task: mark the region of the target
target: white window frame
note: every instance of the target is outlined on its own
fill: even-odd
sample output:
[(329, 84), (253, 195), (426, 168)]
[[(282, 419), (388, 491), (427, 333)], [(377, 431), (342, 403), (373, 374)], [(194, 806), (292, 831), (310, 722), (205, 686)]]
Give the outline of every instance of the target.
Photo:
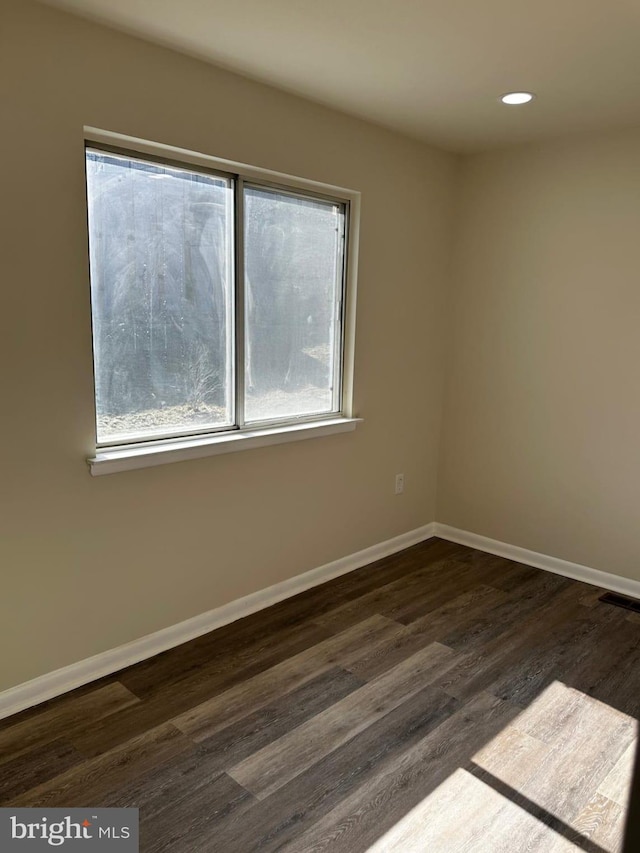
[[(353, 383), (355, 328), (355, 305), (360, 209), (360, 193), (355, 191), (211, 156), (90, 127), (84, 127), (85, 145), (109, 148), (134, 156), (138, 154), (171, 163), (225, 173), (233, 178), (238, 185), (236, 196), (241, 202), (243, 184), (257, 184), (337, 201), (344, 204), (346, 213), (345, 240), (345, 260), (342, 317), (342, 365), (340, 388), (339, 411), (324, 415), (290, 418), (285, 421), (272, 421), (194, 435), (185, 434), (168, 438), (154, 437), (136, 442), (109, 445), (97, 445), (95, 454), (87, 460), (92, 476), (140, 468), (333, 434), (354, 430), (360, 419), (353, 415)], [(236, 311), (243, 313), (241, 286), (236, 293)], [(237, 401), (243, 401), (243, 389), (237, 385)], [(242, 236), (236, 228), (240, 241)]]

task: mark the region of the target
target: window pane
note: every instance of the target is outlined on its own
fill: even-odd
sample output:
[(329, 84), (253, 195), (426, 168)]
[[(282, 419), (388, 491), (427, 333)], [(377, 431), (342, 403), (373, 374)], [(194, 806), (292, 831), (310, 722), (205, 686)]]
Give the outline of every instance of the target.
[(215, 428), (233, 423), (232, 301), (231, 296), (233, 199), (231, 182), (223, 178), (89, 149), (86, 156), (87, 172), (96, 399), (98, 442), (105, 443)]
[(338, 374), (340, 355), (340, 321), (338, 309), (342, 286), (344, 207), (337, 204), (256, 187), (246, 187), (244, 197), (245, 221), (245, 341), (246, 369), (245, 420), (252, 421), (327, 413), (339, 410)]

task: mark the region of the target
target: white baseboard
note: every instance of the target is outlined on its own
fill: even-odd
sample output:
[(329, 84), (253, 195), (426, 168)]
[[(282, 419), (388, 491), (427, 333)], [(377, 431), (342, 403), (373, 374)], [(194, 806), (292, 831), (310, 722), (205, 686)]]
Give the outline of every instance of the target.
[(634, 598), (640, 599), (640, 581), (624, 577), (526, 549), (436, 522), (434, 535), (452, 542), (463, 545), (557, 574)]
[(136, 640), (44, 675), (0, 693), (0, 720), (179, 645), (213, 630), (268, 607), (278, 602), (402, 550), (434, 536), (599, 587), (640, 599), (640, 582), (536, 552), (436, 522), (423, 526), (229, 603), (220, 607)]
[(41, 676), (0, 693), (0, 719), (7, 717), (179, 645), (229, 623), (249, 615), (290, 597), (435, 536), (435, 523), (431, 523), (294, 577), (162, 630)]

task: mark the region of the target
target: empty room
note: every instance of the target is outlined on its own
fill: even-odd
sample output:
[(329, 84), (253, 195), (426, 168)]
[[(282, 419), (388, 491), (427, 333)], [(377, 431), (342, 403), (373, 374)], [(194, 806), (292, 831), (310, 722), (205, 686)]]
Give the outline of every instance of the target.
[(57, 848), (153, 853), (611, 853), (639, 851), (640, 773), (635, 773), (640, 694), (640, 7), (631, 0), (542, 0), (534, 4), (463, 0), (302, 2), (290, 0), (0, 0), (0, 84), (2, 111), (2, 445), (0, 515), (0, 853)]

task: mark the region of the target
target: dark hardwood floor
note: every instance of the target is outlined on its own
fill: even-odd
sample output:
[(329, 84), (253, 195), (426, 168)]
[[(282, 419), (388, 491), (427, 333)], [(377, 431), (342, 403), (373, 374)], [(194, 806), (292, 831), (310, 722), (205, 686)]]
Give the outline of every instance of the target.
[(141, 851), (181, 853), (307, 853), (402, 853), (615, 851), (620, 850), (640, 711), (640, 621), (636, 615), (597, 600), (602, 590), (440, 540), (430, 540), (0, 723), (0, 806), (131, 806), (140, 808)]

